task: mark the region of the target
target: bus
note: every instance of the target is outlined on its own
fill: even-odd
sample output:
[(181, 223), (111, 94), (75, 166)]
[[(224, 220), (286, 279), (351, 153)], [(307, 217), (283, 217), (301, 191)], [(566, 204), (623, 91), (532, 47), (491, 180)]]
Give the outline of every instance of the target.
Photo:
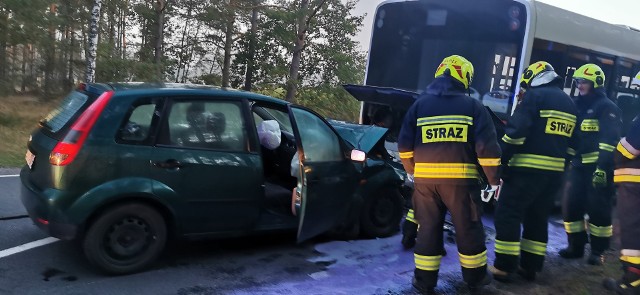
[[(596, 63), (605, 71), (607, 95), (622, 108), (625, 131), (630, 121), (640, 112), (640, 89), (631, 85), (632, 79), (640, 69), (640, 31), (627, 26), (610, 24), (533, 0), (389, 0), (382, 3), (376, 8), (364, 84), (368, 87), (376, 87), (421, 93), (433, 79), (435, 70), (444, 57), (454, 54), (464, 56), (474, 65), (475, 73), (469, 94), (480, 100), (503, 120), (507, 120), (515, 108), (521, 72), (531, 63), (541, 60), (551, 63), (558, 74), (565, 77), (564, 90), (574, 98), (577, 94), (572, 78), (574, 70), (585, 63)], [(361, 98), (360, 124), (371, 124), (371, 115), (380, 105), (379, 101), (371, 102)], [(401, 120), (404, 112), (395, 107), (396, 120)], [(393, 100), (386, 107), (394, 108)]]

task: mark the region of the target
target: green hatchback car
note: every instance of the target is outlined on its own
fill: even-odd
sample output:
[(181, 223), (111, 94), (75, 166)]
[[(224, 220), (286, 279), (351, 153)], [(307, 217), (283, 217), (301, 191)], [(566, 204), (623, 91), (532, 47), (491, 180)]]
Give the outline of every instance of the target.
[[(369, 236), (388, 236), (397, 231), (402, 216), (404, 172), (399, 164), (393, 162), (384, 148), (385, 128), (328, 121), (310, 110), (275, 98), (246, 92), (194, 85), (171, 84), (116, 83), (112, 84), (82, 84), (65, 98), (60, 105), (42, 120), (29, 139), (25, 166), (21, 172), (21, 199), (33, 222), (53, 237), (79, 240), (89, 261), (107, 273), (124, 274), (139, 271), (153, 262), (162, 251), (169, 238), (215, 238), (243, 236), (266, 231), (296, 229), (299, 242), (329, 231)], [(266, 148), (261, 143), (259, 131), (265, 121), (278, 123), (280, 138), (276, 148)]]

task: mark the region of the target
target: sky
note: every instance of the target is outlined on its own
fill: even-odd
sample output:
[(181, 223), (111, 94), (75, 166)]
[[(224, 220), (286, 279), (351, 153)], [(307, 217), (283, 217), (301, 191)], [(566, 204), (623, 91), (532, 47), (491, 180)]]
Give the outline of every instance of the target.
[[(635, 28), (640, 29), (640, 0), (537, 0), (539, 1), (597, 19), (614, 24), (624, 24)], [(355, 15), (367, 14), (364, 21), (364, 25), (361, 32), (355, 39), (360, 42), (363, 50), (368, 50), (373, 18), (376, 6), (384, 0), (360, 0), (354, 11)], [(473, 2), (479, 0), (469, 0)]]

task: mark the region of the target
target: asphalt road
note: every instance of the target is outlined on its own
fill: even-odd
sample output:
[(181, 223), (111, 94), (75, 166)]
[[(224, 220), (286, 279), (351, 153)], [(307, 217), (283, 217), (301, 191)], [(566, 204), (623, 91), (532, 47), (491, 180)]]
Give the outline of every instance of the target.
[[(168, 248), (156, 264), (144, 272), (126, 276), (107, 276), (94, 269), (86, 260), (79, 245), (74, 242), (54, 240), (39, 230), (26, 215), (19, 198), (19, 184), (18, 171), (2, 169), (0, 175), (0, 294), (176, 294), (180, 295), (205, 294), (413, 294), (410, 285), (413, 266), (413, 254), (401, 249), (398, 236), (385, 239), (352, 241), (331, 241), (319, 239), (300, 245), (295, 244), (295, 233), (281, 233), (272, 235), (220, 241), (188, 242), (176, 242)], [(26, 250), (20, 248), (34, 243), (45, 244)]]
[[(50, 239), (33, 224), (26, 214), (19, 199), (19, 178), (14, 176), (2, 176), (0, 180), (0, 294), (62, 294), (66, 295), (85, 294), (166, 294), (189, 295), (222, 294), (244, 295), (249, 294), (329, 294), (333, 295), (346, 294), (417, 294), (410, 285), (414, 267), (413, 253), (402, 249), (399, 234), (389, 238), (381, 239), (349, 241), (334, 241), (318, 239), (299, 245), (295, 244), (295, 233), (284, 233), (231, 240), (196, 242), (181, 242), (172, 244), (151, 268), (141, 273), (124, 276), (108, 276), (99, 272), (88, 263), (77, 243)], [(445, 246), (449, 254), (442, 260), (438, 291), (442, 294), (466, 294), (467, 290), (462, 281), (454, 238), (448, 235)], [(561, 226), (552, 224), (548, 251), (555, 252), (564, 244), (565, 235)], [(486, 216), (485, 221), (489, 259), (493, 261), (493, 232), (491, 218)], [(0, 175), (15, 175), (18, 171), (0, 170)], [(23, 249), (35, 243), (37, 247)]]

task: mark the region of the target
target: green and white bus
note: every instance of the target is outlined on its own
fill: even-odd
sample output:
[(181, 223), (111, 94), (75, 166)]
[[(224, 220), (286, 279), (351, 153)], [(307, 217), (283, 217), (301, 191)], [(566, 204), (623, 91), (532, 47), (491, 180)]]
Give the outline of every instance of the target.
[[(551, 63), (559, 74), (565, 77), (565, 91), (572, 96), (578, 94), (572, 82), (573, 70), (586, 63), (595, 63), (602, 67), (607, 78), (605, 86), (609, 97), (616, 101), (624, 112), (625, 125), (640, 112), (640, 89), (631, 87), (631, 79), (640, 69), (640, 31), (626, 26), (610, 24), (533, 0), (389, 0), (382, 3), (376, 8), (368, 59), (365, 85), (386, 88), (392, 88), (421, 93), (433, 79), (434, 71), (444, 57), (454, 54), (462, 55), (473, 63), (475, 72), (470, 95), (479, 99), (505, 121), (515, 108), (516, 94), (519, 90), (518, 80), (522, 71), (532, 62), (543, 60)], [(377, 104), (363, 100), (360, 119), (363, 124), (371, 123), (370, 115)], [(387, 103), (394, 108), (393, 99)]]

